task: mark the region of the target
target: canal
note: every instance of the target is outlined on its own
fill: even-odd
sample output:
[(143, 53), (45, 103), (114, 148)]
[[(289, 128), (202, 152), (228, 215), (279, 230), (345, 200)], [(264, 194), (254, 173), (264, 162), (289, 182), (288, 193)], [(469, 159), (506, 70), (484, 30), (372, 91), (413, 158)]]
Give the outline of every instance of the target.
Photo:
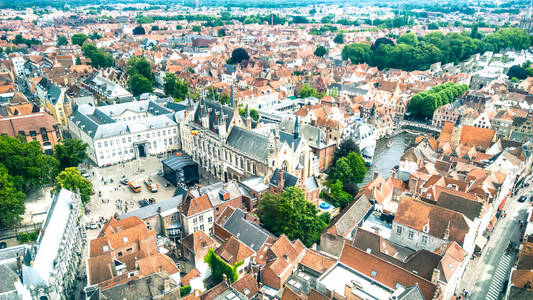
[[(364, 180), (359, 186), (363, 186), (372, 180), (374, 172), (376, 170), (381, 177), (386, 178), (391, 176), (393, 167), (399, 164), (399, 162), (407, 146), (413, 142), (416, 136), (405, 132), (400, 134), (399, 134), (392, 137), (378, 140), (376, 144), (376, 149), (374, 154), (373, 165), (369, 167)], [(386, 146), (389, 141), (393, 141), (390, 149)]]

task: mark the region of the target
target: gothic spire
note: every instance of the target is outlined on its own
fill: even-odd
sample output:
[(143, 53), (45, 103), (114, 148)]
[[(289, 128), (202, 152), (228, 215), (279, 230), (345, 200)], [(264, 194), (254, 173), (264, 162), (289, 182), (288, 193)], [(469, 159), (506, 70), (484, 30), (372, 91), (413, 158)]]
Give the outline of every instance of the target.
[(299, 119), (298, 115), (296, 115), (296, 119), (295, 122), (293, 136), (294, 134), (294, 139), (297, 139), (299, 136)]

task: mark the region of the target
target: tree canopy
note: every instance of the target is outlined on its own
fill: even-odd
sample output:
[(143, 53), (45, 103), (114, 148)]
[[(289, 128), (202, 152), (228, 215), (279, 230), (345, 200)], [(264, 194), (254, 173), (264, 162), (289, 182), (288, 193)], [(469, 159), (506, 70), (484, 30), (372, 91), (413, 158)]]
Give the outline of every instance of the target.
[(78, 139), (65, 139), (67, 140), (62, 140), (62, 142), (55, 145), (54, 157), (58, 160), (60, 169), (64, 169), (70, 167), (76, 167), (80, 164), (87, 158), (87, 154), (86, 150), (88, 146), (87, 144)]
[(318, 92), (316, 89), (311, 87), (307, 84), (303, 84), (299, 92), (298, 96), (301, 98), (314, 97), (319, 99), (323, 97), (323, 94), (319, 93)]
[(164, 78), (164, 90), (166, 95), (178, 100), (179, 101), (184, 100), (188, 92), (188, 87), (187, 83), (181, 80), (173, 73), (167, 72)]
[(242, 48), (235, 48), (237, 49), (233, 50), (231, 57), (231, 62), (238, 64), (245, 61), (248, 61), (250, 58), (246, 50)]
[(111, 54), (105, 53), (99, 48), (94, 45), (94, 44), (87, 43), (82, 46), (82, 49), (83, 55), (91, 60), (91, 65), (94, 67), (100, 67), (105, 68), (109, 67), (113, 65), (113, 58)]
[(340, 33), (336, 35), (333, 41), (338, 44), (343, 44), (344, 42), (344, 37), (343, 33)]
[(318, 57), (322, 57), (327, 54), (327, 50), (324, 46), (318, 45), (320, 46), (317, 46), (314, 52), (314, 55)]
[(93, 193), (92, 183), (87, 179), (82, 176), (79, 170), (75, 167), (69, 167), (60, 172), (56, 179), (56, 185), (52, 192), (58, 193), (61, 188), (64, 188), (74, 192), (79, 193), (83, 204), (90, 202), (90, 197)]
[(144, 35), (146, 33), (144, 27), (142, 25), (138, 25), (140, 26), (135, 27), (132, 32), (133, 32), (134, 35)]
[(518, 65), (513, 65), (515, 66), (510, 67), (507, 73), (507, 76), (510, 78), (515, 77), (520, 80), (526, 79), (528, 76), (528, 72), (522, 66)]
[(348, 156), (349, 153), (354, 152), (358, 154), (360, 154), (360, 150), (353, 139), (352, 138), (348, 138), (348, 139), (341, 140), (343, 141), (339, 144), (339, 147), (335, 150), (334, 154), (333, 163), (335, 164), (337, 160), (343, 157)]
[(61, 46), (68, 45), (68, 39), (64, 36), (61, 35), (57, 37), (57, 41), (56, 45), (59, 47)]
[(87, 39), (89, 38), (86, 34), (82, 33), (76, 33), (71, 36), (72, 44), (82, 46)]
[(410, 100), (408, 106), (408, 111), (416, 118), (424, 119), (425, 118), (432, 118), (435, 110), (440, 106), (454, 102), (456, 98), (465, 93), (468, 89), (468, 85), (464, 84), (456, 84), (452, 82), (447, 82), (447, 83), (433, 87), (430, 90), (415, 94)]
[(128, 80), (128, 86), (132, 93), (135, 97), (147, 92), (152, 92), (153, 90), (153, 85), (151, 81), (142, 75), (140, 74), (133, 74)]
[(0, 228), (6, 228), (12, 226), (16, 222), (21, 220), (21, 216), (25, 211), (24, 199), (25, 201), (25, 194), (14, 186), (13, 181), (6, 168), (2, 165), (0, 165)]
[(328, 183), (334, 183), (338, 180), (344, 183), (350, 182), (355, 183), (359, 183), (363, 181), (365, 175), (367, 170), (363, 159), (360, 155), (355, 152), (351, 152), (346, 156), (342, 157), (337, 160), (334, 166), (330, 171), (328, 175)]
[(127, 73), (130, 75), (139, 74), (150, 80), (152, 83), (155, 80), (150, 63), (147, 61), (145, 57), (141, 57), (133, 56), (127, 61)]
[(389, 68), (396, 68), (408, 71), (428, 69), (430, 65), (437, 62), (448, 63), (459, 63), (474, 54), (489, 51), (498, 52), (503, 49), (527, 49), (531, 44), (528, 33), (518, 28), (504, 28), (483, 37), (474, 26), (472, 31), (461, 33), (449, 33), (445, 35), (439, 31), (434, 31), (422, 36), (417, 36), (411, 32), (405, 33), (398, 38), (396, 46), (391, 40), (384, 38), (378, 38), (369, 50), (366, 44), (350, 44), (345, 46), (342, 52), (343, 59), (349, 59), (353, 63), (367, 63), (380, 69)]
[(305, 199), (303, 191), (296, 187), (289, 187), (282, 192), (281, 195), (270, 193), (266, 193), (262, 198), (259, 205), (260, 218), (266, 229), (277, 235), (285, 234), (291, 240), (300, 239), (305, 246), (309, 247), (319, 241), (321, 232), (327, 227), (326, 221), (319, 215), (316, 207)]
[(6, 167), (8, 172), (12, 177), (15, 188), (19, 190), (27, 190), (40, 187), (44, 184), (50, 183), (57, 173), (59, 165), (56, 159), (51, 156), (43, 154), (39, 141), (24, 142), (16, 138), (11, 137), (4, 135), (0, 135), (0, 164)]
[(355, 43), (351, 44), (345, 45), (341, 53), (342, 55), (342, 59), (344, 60), (348, 59), (350, 60), (352, 64), (356, 64), (365, 62), (369, 60), (370, 56), (371, 53), (370, 48), (367, 44), (359, 43)]

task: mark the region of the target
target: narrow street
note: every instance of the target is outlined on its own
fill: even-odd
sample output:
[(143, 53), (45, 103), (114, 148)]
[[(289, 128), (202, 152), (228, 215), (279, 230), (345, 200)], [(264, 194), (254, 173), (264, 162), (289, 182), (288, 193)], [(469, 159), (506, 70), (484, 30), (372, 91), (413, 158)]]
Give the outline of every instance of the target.
[(510, 271), (516, 260), (516, 253), (505, 254), (505, 251), (510, 241), (519, 242), (521, 232), (518, 221), (526, 219), (528, 207), (532, 204), (529, 199), (522, 203), (517, 201), (520, 196), (528, 193), (532, 188), (528, 188), (522, 190), (519, 194), (508, 199), (504, 209), (507, 213), (507, 217), (499, 219), (481, 256), (471, 260), (465, 272), (457, 292), (459, 293), (465, 289), (470, 293), (469, 299), (482, 300), (486, 299), (491, 300), (500, 299), (500, 294), (508, 279)]

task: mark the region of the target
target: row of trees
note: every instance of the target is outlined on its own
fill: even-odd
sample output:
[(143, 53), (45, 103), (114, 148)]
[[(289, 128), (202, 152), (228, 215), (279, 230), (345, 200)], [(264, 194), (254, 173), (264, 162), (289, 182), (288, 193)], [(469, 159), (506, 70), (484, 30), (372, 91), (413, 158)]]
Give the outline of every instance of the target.
[(351, 137), (350, 139), (344, 140), (339, 146), (334, 155), (334, 166), (329, 170), (327, 180), (325, 184), (327, 188), (321, 192), (321, 197), (333, 205), (337, 207), (343, 208), (353, 201), (354, 197), (359, 191), (357, 185), (363, 181), (367, 170), (364, 161), (360, 155), (360, 150)]
[(285, 234), (291, 240), (300, 239), (306, 247), (310, 247), (315, 243), (319, 241), (321, 233), (327, 226), (330, 217), (328, 213), (319, 215), (316, 207), (305, 199), (304, 192), (300, 189), (296, 187), (289, 187), (280, 194), (272, 193), (267, 193), (263, 195), (259, 205), (259, 216), (266, 229), (277, 235)]
[(79, 190), (84, 203), (88, 202), (92, 193), (92, 186), (90, 182), (81, 176), (76, 168), (77, 174), (68, 168), (78, 166), (87, 156), (86, 151), (87, 145), (78, 140), (66, 140), (55, 146), (55, 151), (53, 156), (43, 154), (42, 149), (38, 141), (27, 142), (24, 138), (15, 138), (3, 135), (0, 138), (0, 227), (4, 228), (12, 225), (18, 221), (25, 210), (25, 192), (35, 189), (56, 181), (56, 191), (61, 187), (69, 188), (74, 191)]
[(418, 93), (411, 98), (408, 106), (408, 110), (414, 117), (422, 119), (427, 118), (432, 118), (434, 111), (440, 106), (454, 102), (456, 98), (465, 93), (468, 89), (468, 85), (464, 84), (456, 84), (452, 82), (447, 82), (447, 83), (433, 87), (430, 90)]
[(389, 68), (398, 68), (408, 71), (428, 69), (430, 65), (437, 62), (448, 63), (457, 63), (468, 58), (474, 54), (489, 51), (497, 52), (503, 49), (526, 49), (531, 45), (528, 33), (518, 28), (501, 29), (492, 34), (483, 37), (474, 29), (469, 32), (444, 34), (438, 31), (432, 32), (422, 37), (418, 37), (413, 33), (407, 33), (399, 37), (396, 44), (388, 38), (378, 38), (373, 45), (358, 43), (346, 45), (342, 51), (342, 59), (348, 59), (353, 63), (367, 63), (380, 69)]

